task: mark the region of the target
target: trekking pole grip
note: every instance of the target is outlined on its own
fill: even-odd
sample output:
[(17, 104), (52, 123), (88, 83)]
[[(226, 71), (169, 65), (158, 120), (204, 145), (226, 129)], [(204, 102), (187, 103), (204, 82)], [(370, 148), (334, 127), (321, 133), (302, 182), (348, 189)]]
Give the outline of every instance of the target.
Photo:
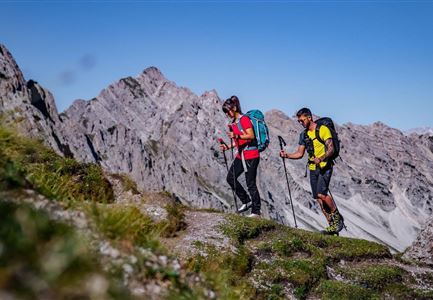
[(218, 138), (219, 143), (222, 145), (226, 146), (227, 147), (227, 151), (229, 147), (228, 146), (224, 141), (222, 138)]
[(283, 150), (283, 147), (286, 146), (286, 142), (284, 140), (281, 136), (278, 136), (280, 147), (281, 150)]

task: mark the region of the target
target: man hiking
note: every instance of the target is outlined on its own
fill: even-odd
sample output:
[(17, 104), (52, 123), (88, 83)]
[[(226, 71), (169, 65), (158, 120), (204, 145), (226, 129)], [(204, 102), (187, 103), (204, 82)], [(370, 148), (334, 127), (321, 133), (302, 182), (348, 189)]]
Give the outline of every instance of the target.
[[(227, 181), (242, 203), (241, 207), (236, 211), (239, 213), (246, 211), (251, 207), (251, 214), (247, 217), (260, 217), (261, 209), (260, 197), (256, 183), (257, 170), (260, 160), (260, 156), (252, 123), (250, 118), (246, 115), (242, 114), (240, 103), (237, 96), (232, 96), (224, 102), (222, 109), (231, 122), (228, 126), (229, 130), (228, 135), (231, 140), (230, 145), (222, 144), (220, 146), (222, 152), (232, 148), (237, 148), (237, 154), (227, 174)], [(245, 171), (246, 184), (248, 188), (249, 196), (237, 179)]]
[[(329, 226), (324, 229), (322, 233), (334, 235), (339, 233), (344, 228), (344, 222), (343, 218), (339, 212), (332, 197), (328, 194), (330, 182), (333, 170), (333, 162), (332, 158), (335, 150), (330, 128), (323, 124), (319, 126), (313, 119), (310, 109), (306, 108), (302, 108), (296, 114), (298, 121), (305, 129), (300, 135), (299, 144), (297, 151), (293, 153), (287, 153), (281, 149), (280, 156), (284, 158), (295, 159), (301, 159), (304, 155), (306, 150), (309, 157), (308, 162), (310, 173), (310, 181), (313, 198), (317, 200), (328, 222)], [(315, 136), (318, 132), (319, 137)]]

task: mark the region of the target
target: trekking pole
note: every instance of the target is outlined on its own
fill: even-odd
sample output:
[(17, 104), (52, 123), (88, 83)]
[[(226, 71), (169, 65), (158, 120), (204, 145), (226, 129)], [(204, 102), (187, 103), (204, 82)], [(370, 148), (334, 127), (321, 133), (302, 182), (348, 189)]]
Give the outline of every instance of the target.
[[(236, 195), (236, 179), (235, 170), (234, 166), (232, 171), (233, 175), (233, 180), (234, 192)], [(234, 164), (234, 157), (233, 146), (234, 140), (232, 137), (230, 140), (231, 146), (232, 144), (231, 151), (231, 155), (232, 161)], [(230, 132), (234, 132), (233, 131), (232, 125), (228, 124), (227, 126), (228, 126)], [(239, 213), (238, 210), (237, 206), (237, 202), (235, 202), (236, 206), (236, 212)]]
[[(291, 204), (293, 215), (295, 226), (296, 229), (297, 227), (296, 217), (295, 215), (293, 203), (291, 195), (291, 192), (289, 184), (287, 171), (285, 163), (285, 159), (286, 158), (282, 157), (285, 174), (287, 184), (289, 193), (289, 196)], [(284, 140), (281, 136), (278, 136), (279, 141), (280, 145), (280, 149), (283, 150), (283, 146), (286, 146), (286, 142)]]
[[(237, 200), (236, 195), (234, 189), (232, 189), (233, 197), (235, 205), (236, 211), (237, 213), (238, 209)], [(228, 164), (226, 156), (225, 151), (223, 151), (225, 165), (226, 165), (227, 172), (229, 172)], [(218, 140), (220, 144), (224, 145), (228, 148), (227, 144), (224, 142), (222, 138), (219, 138)]]
[[(232, 160), (234, 159), (233, 148), (232, 146), (231, 150), (231, 154)], [(233, 130), (231, 126), (229, 125), (228, 124), (229, 131), (232, 132)], [(230, 140), (232, 145), (233, 145), (233, 139)]]

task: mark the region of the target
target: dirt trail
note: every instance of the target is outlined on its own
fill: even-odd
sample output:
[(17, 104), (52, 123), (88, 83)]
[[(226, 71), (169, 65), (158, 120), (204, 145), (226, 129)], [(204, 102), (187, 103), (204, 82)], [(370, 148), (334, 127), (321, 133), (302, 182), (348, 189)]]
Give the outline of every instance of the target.
[(223, 234), (219, 228), (221, 224), (225, 221), (223, 214), (203, 211), (193, 211), (187, 210), (185, 213), (185, 221), (188, 227), (183, 231), (178, 233), (178, 237), (165, 239), (163, 242), (165, 246), (181, 257), (184, 258), (199, 251), (196, 246), (197, 242), (203, 244), (210, 244), (214, 246), (218, 249), (229, 249), (234, 250), (234, 248), (231, 244), (229, 238)]

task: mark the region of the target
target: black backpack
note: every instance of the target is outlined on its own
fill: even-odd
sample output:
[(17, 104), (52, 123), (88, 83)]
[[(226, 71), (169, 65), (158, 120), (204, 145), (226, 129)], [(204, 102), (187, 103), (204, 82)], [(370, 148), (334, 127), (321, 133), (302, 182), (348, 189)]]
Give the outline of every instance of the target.
[[(315, 121), (317, 125), (315, 135), (316, 135), (316, 139), (321, 143), (325, 145), (325, 141), (324, 141), (320, 138), (319, 131), (321, 126), (324, 125), (329, 128), (331, 133), (334, 147), (334, 152), (332, 156), (327, 160), (332, 161), (333, 161), (339, 156), (340, 150), (340, 143), (337, 132), (336, 132), (334, 124), (331, 118), (327, 117), (323, 117)], [(308, 136), (307, 132), (305, 132), (305, 137), (309, 139)]]

